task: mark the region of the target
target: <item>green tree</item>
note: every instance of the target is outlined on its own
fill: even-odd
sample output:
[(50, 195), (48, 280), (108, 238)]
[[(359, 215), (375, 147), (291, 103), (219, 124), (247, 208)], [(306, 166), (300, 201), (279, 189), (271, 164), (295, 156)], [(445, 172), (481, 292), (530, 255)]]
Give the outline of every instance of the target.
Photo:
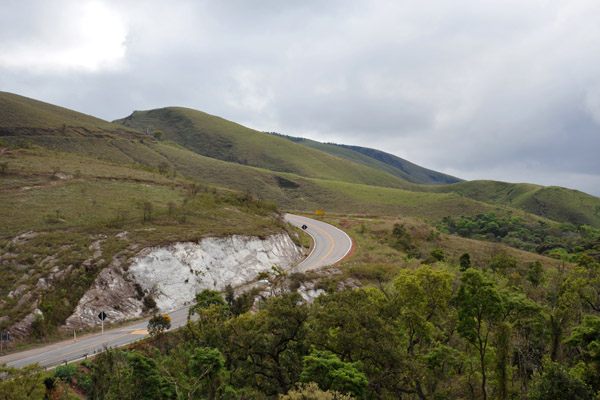
[(430, 252), (430, 256), (433, 260), (441, 262), (446, 260), (445, 254), (443, 249), (435, 248), (437, 249), (432, 249)]
[(329, 390), (325, 391), (321, 390), (317, 384), (313, 382), (305, 384), (300, 384), (297, 388), (290, 390), (288, 394), (279, 396), (279, 400), (350, 400), (354, 399), (352, 396)]
[(131, 386), (132, 390), (127, 398), (144, 400), (159, 399), (163, 398), (163, 380), (159, 374), (157, 362), (153, 359), (135, 352), (128, 353), (127, 361), (131, 369)]
[(310, 354), (303, 358), (303, 368), (300, 376), (300, 380), (305, 383), (316, 382), (322, 390), (333, 390), (341, 393), (353, 395), (355, 397), (363, 397), (368, 383), (365, 374), (359, 371), (360, 363), (352, 363), (342, 362), (336, 355), (329, 351), (322, 351), (313, 349)]
[(156, 140), (160, 141), (164, 133), (160, 130), (156, 130), (154, 131), (153, 131), (152, 135)]
[(222, 336), (222, 348), (228, 363), (232, 370), (231, 380), (240, 386), (251, 386), (270, 396), (288, 392), (294, 383), (298, 381), (301, 370), (302, 358), (308, 351), (306, 343), (308, 308), (298, 293), (286, 293), (280, 297), (268, 299), (258, 314), (244, 313), (226, 322)]
[[(204, 290), (196, 294), (195, 303), (188, 311), (188, 316), (187, 331), (199, 345), (207, 347), (218, 347), (222, 342), (223, 329), (226, 321), (232, 316), (228, 306), (220, 292), (208, 289)], [(193, 315), (197, 316), (196, 320), (192, 321)]]
[(475, 347), (479, 354), (479, 359), (481, 378), (481, 388), (483, 399), (487, 400), (487, 384), (486, 357), (490, 336), (495, 326), (501, 318), (503, 310), (501, 298), (493, 283), (484, 277), (479, 270), (469, 269), (463, 274), (462, 283), (455, 298), (458, 309), (458, 322), (457, 329), (460, 335)]
[(211, 400), (215, 399), (216, 390), (220, 385), (219, 374), (224, 370), (225, 360), (222, 354), (216, 349), (204, 347), (195, 349), (190, 361), (190, 370), (193, 376), (198, 378), (205, 383), (208, 388), (208, 398)]
[(504, 272), (512, 270), (517, 267), (517, 259), (502, 251), (493, 257), (492, 258), (489, 265), (495, 271), (504, 271)]
[(544, 278), (544, 270), (541, 261), (537, 260), (529, 264), (529, 269), (527, 273), (527, 280), (535, 287), (542, 283)]
[(580, 369), (582, 368), (585, 381), (596, 391), (600, 391), (600, 317), (593, 315), (585, 315), (581, 324), (572, 329), (571, 336), (567, 339), (566, 344), (578, 350), (580, 359), (585, 363)]
[(311, 331), (310, 342), (319, 348), (328, 350), (339, 356), (343, 362), (360, 362), (369, 383), (367, 398), (399, 398), (408, 394), (416, 394), (417, 390), (414, 386), (414, 381), (408, 376), (412, 366), (405, 354), (407, 346), (402, 341), (402, 333), (397, 324), (391, 318), (395, 311), (386, 296), (379, 289), (370, 288), (364, 289), (345, 290), (317, 298), (313, 306), (313, 313), (310, 322)]
[(469, 253), (464, 253), (460, 256), (459, 260), (460, 270), (463, 272), (470, 268), (471, 268), (471, 258)]
[(167, 317), (163, 315), (155, 315), (149, 320), (147, 330), (151, 336), (158, 336), (171, 327), (171, 320)]
[[(415, 270), (402, 270), (393, 283), (397, 293), (392, 303), (392, 312), (404, 334), (402, 340), (408, 371), (407, 375), (412, 382), (417, 395), (421, 398), (427, 398), (425, 380), (427, 364), (426, 359), (428, 353), (432, 348), (432, 337), (439, 332), (441, 323), (447, 318), (448, 306), (452, 296), (454, 277), (448, 272), (444, 270), (435, 270), (426, 264)], [(435, 387), (435, 384), (429, 386)]]
[(44, 373), (42, 368), (37, 363), (20, 368), (8, 367), (5, 364), (0, 364), (0, 400), (20, 400), (39, 399), (43, 398), (45, 389), (44, 380)]
[(77, 372), (75, 364), (66, 364), (68, 365), (63, 365), (59, 366), (54, 369), (54, 376), (59, 379), (65, 382), (71, 383), (73, 381), (73, 377), (77, 376)]
[(143, 216), (143, 220), (144, 222), (151, 221), (153, 217), (154, 206), (153, 206), (152, 202), (146, 200), (141, 203), (140, 206)]
[(600, 312), (600, 264), (593, 258), (586, 254), (584, 254), (578, 258), (578, 265), (570, 272), (565, 284), (565, 289), (572, 292), (577, 293), (584, 310), (591, 310), (595, 312)]
[(591, 389), (580, 380), (572, 375), (562, 366), (556, 363), (551, 363), (546, 365), (542, 374), (534, 378), (534, 381), (528, 396), (528, 400), (591, 400), (595, 398)]
[(510, 378), (510, 374), (509, 370), (511, 362), (510, 363), (511, 351), (511, 336), (512, 328), (510, 324), (506, 322), (503, 322), (499, 324), (495, 337), (495, 348), (496, 348), (494, 364), (494, 370), (496, 375), (497, 391), (497, 398), (504, 400), (508, 398), (508, 387)]
[(216, 306), (225, 310), (228, 308), (227, 304), (225, 300), (219, 291), (212, 290), (208, 289), (205, 289), (195, 295), (195, 304), (189, 309), (188, 313), (191, 317), (198, 309), (208, 308), (212, 305)]

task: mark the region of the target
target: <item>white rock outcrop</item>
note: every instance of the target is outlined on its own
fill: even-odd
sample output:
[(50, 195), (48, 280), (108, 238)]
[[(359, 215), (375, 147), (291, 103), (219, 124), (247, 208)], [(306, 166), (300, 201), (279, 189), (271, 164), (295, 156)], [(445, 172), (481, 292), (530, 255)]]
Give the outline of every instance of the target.
[(143, 249), (136, 256), (124, 263), (115, 260), (99, 274), (91, 288), (81, 299), (73, 315), (67, 319), (65, 328), (99, 325), (97, 314), (101, 311), (105, 311), (111, 323), (141, 316), (143, 312), (143, 303), (139, 295), (139, 288), (146, 294), (151, 293), (161, 313), (180, 308), (191, 303), (194, 299), (196, 293), (206, 288), (220, 290), (228, 284), (236, 286), (255, 279), (259, 272), (271, 271), (272, 265), (283, 271), (294, 266), (302, 257), (302, 253), (286, 233), (282, 233), (262, 239), (248, 236), (234, 236), (223, 238), (206, 238), (197, 243), (193, 242), (176, 243), (169, 246)]

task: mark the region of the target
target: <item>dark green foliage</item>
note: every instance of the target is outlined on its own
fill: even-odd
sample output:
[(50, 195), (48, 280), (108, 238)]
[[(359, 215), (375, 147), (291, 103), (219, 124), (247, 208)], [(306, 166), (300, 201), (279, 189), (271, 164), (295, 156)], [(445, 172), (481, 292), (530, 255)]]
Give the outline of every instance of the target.
[(139, 206), (142, 211), (143, 216), (143, 220), (144, 222), (151, 221), (153, 217), (154, 206), (152, 202), (150, 201), (143, 201)]
[(247, 313), (230, 320), (224, 327), (224, 354), (233, 364), (232, 381), (238, 384), (245, 384), (262, 391), (268, 395), (274, 395), (280, 393), (287, 393), (294, 383), (298, 381), (301, 370), (302, 358), (308, 351), (306, 342), (308, 311), (307, 305), (302, 303), (300, 295), (296, 293), (285, 294), (280, 298), (272, 298), (268, 300), (261, 312), (254, 316)]
[(88, 397), (94, 399), (120, 399), (124, 398), (140, 400), (153, 399), (164, 399), (171, 398), (174, 391), (172, 387), (160, 372), (158, 363), (154, 359), (136, 352), (127, 352), (116, 350), (107, 350), (106, 352), (98, 356), (94, 362), (90, 380)]
[(77, 374), (76, 367), (74, 364), (68, 364), (66, 365), (60, 365), (54, 369), (54, 377), (61, 380), (65, 382), (72, 383), (73, 379)]
[(585, 382), (595, 391), (600, 391), (600, 317), (593, 315), (585, 315), (583, 322), (579, 325), (573, 328), (571, 335), (566, 342), (567, 345), (577, 348), (580, 354), (578, 358), (584, 361), (585, 365), (583, 374)]
[(457, 329), (460, 335), (475, 347), (479, 354), (479, 359), (481, 378), (481, 390), (484, 400), (487, 399), (487, 390), (486, 355), (491, 334), (502, 315), (503, 309), (501, 298), (493, 283), (484, 277), (479, 270), (469, 269), (463, 274), (462, 281), (456, 299), (458, 310), (458, 320)]
[(208, 289), (205, 289), (195, 295), (195, 302), (194, 306), (189, 309), (189, 314), (191, 315), (200, 309), (206, 309), (213, 305), (219, 308), (226, 308), (227, 304), (225, 300), (219, 291), (212, 290)]
[(539, 284), (543, 282), (544, 278), (544, 272), (543, 267), (541, 261), (538, 260), (529, 264), (529, 268), (527, 274), (527, 279), (532, 285), (537, 287)]
[(156, 361), (137, 353), (130, 353), (127, 358), (128, 363), (131, 368), (131, 375), (132, 391), (129, 397), (147, 400), (164, 398), (161, 395), (161, 389), (162, 383), (158, 368)]
[(224, 366), (225, 361), (221, 353), (217, 349), (207, 348), (197, 348), (191, 358), (190, 367), (193, 376), (209, 379), (213, 379), (220, 373)]
[(580, 380), (572, 375), (562, 366), (556, 363), (551, 363), (546, 365), (542, 374), (535, 379), (527, 400), (591, 400), (595, 398), (591, 389)]
[(56, 378), (54, 377), (46, 377), (43, 382), (45, 387), (47, 391), (53, 391), (56, 387)]
[(259, 290), (258, 288), (242, 293), (236, 297), (232, 285), (227, 285), (225, 289), (225, 299), (230, 310), (233, 315), (236, 316), (244, 313), (250, 310), (257, 294), (258, 294)]
[(414, 240), (406, 229), (403, 224), (396, 223), (393, 227), (392, 232), (390, 243), (390, 246), (398, 250), (403, 251), (412, 256), (417, 257), (421, 254), (418, 248), (414, 243)]
[(516, 258), (509, 256), (506, 252), (501, 252), (491, 258), (489, 265), (494, 271), (498, 271), (502, 272), (506, 274), (513, 270), (517, 267), (517, 262)]
[(495, 342), (496, 352), (494, 364), (494, 368), (496, 375), (497, 398), (504, 400), (508, 398), (509, 371), (508, 370), (510, 366), (511, 346), (510, 338), (511, 339), (512, 328), (509, 323), (504, 322), (499, 325), (496, 334)]
[(152, 132), (152, 135), (155, 139), (160, 141), (164, 133), (160, 130), (156, 130)]
[(365, 375), (360, 370), (360, 363), (351, 363), (343, 362), (334, 354), (329, 351), (321, 351), (313, 349), (310, 354), (304, 357), (302, 362), (303, 366), (302, 372), (299, 379), (304, 383), (313, 382), (317, 383), (322, 390), (333, 390), (341, 393), (350, 394), (357, 398), (361, 398), (364, 394), (368, 383)]
[(153, 297), (150, 295), (148, 295), (143, 298), (143, 304), (145, 309), (147, 310), (151, 310), (156, 308), (157, 306), (157, 304)]
[(430, 253), (430, 257), (434, 260), (439, 262), (447, 260), (446, 259), (443, 249), (436, 248), (438, 249), (432, 249)]
[(478, 214), (474, 216), (462, 216), (456, 220), (448, 215), (435, 225), (443, 232), (455, 234), (465, 237), (503, 243), (513, 247), (536, 252), (540, 254), (551, 254), (554, 249), (562, 249), (570, 260), (574, 260), (580, 252), (591, 248), (600, 238), (600, 229), (585, 225), (578, 225), (567, 223), (552, 225), (542, 221), (536, 224), (526, 221), (522, 218), (509, 216), (499, 217), (493, 212), (486, 214)]
[(462, 253), (459, 259), (460, 270), (463, 272), (470, 268), (471, 268), (471, 258), (469, 253)]

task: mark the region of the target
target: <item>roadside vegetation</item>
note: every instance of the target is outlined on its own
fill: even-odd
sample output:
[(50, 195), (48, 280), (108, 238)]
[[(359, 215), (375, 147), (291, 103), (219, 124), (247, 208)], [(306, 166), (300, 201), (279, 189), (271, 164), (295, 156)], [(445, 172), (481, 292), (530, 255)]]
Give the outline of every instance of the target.
[[(355, 254), (341, 265), (302, 277), (296, 275), (270, 281), (276, 288), (274, 297), (261, 297), (250, 312), (251, 301), (235, 302), (237, 296), (206, 290), (198, 294), (190, 313), (197, 317), (177, 332), (166, 332), (124, 350), (112, 350), (99, 356), (80, 375), (74, 389), (90, 398), (118, 398), (128, 392), (135, 398), (278, 399), (313, 398), (395, 399), (467, 399), (548, 399), (563, 398), (594, 399), (600, 389), (595, 355), (600, 317), (600, 300), (596, 295), (598, 261), (587, 251), (573, 264), (506, 246), (444, 234), (419, 219), (330, 217), (326, 220), (348, 230), (358, 246)], [(324, 293), (311, 304), (301, 300), (297, 282), (311, 280)]]

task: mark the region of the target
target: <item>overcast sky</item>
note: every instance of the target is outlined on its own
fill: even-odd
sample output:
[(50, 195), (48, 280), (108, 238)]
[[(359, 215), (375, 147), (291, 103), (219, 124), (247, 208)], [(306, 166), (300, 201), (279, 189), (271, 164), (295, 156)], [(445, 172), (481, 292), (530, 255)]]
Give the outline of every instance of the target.
[(415, 163), (466, 179), (487, 179), (564, 186), (600, 196), (600, 2), (596, 0), (471, 0), (369, 1), (265, 0), (161, 1), (105, 0), (3, 0), (0, 16), (0, 89), (56, 104), (108, 120), (125, 117), (133, 111), (169, 106), (184, 106), (214, 114), (258, 130), (271, 131), (323, 141), (365, 146), (387, 151)]

